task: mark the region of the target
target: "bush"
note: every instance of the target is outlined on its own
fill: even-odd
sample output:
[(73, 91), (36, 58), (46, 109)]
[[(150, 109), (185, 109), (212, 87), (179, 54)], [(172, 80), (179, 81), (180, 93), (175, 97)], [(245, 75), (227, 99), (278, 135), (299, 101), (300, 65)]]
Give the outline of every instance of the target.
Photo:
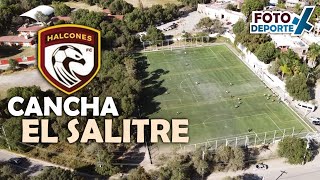
[(300, 74), (290, 77), (286, 82), (286, 89), (290, 95), (291, 96), (296, 99), (299, 100), (303, 101), (307, 101), (311, 99), (310, 90), (307, 84), (307, 79), (304, 74)]
[(307, 142), (302, 139), (295, 137), (286, 137), (279, 143), (278, 150), (278, 154), (282, 157), (288, 158), (287, 159), (290, 164), (301, 164), (305, 162), (307, 162), (311, 160), (312, 154), (310, 150), (306, 149), (307, 145)]
[(15, 70), (18, 65), (18, 62), (17, 61), (13, 59), (9, 59), (9, 69), (11, 70)]
[(65, 4), (60, 2), (58, 3), (53, 3), (54, 8), (54, 12), (56, 16), (66, 16), (70, 14), (71, 12), (71, 8)]

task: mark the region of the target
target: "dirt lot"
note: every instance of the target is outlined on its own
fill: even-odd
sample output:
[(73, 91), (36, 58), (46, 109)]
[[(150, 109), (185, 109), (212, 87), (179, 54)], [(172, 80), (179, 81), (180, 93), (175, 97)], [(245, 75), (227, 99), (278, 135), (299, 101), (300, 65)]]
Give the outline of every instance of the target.
[(32, 70), (27, 70), (19, 72), (16, 72), (12, 74), (4, 75), (0, 75), (0, 98), (2, 98), (6, 96), (6, 91), (10, 88), (20, 86), (30, 86), (35, 85), (40, 86), (42, 90), (45, 90), (53, 88), (52, 87), (42, 76), (38, 70), (34, 69)]
[[(168, 3), (170, 3), (179, 4), (178, 0), (141, 0), (142, 3), (144, 7), (151, 7), (152, 5), (159, 4), (164, 5)], [(132, 4), (136, 7), (138, 6), (139, 2), (139, 0), (124, 0), (127, 1), (127, 2)]]
[(65, 2), (66, 5), (72, 8), (79, 9), (88, 9), (90, 11), (102, 12), (103, 9), (97, 6), (98, 5), (91, 6), (85, 3), (79, 2)]

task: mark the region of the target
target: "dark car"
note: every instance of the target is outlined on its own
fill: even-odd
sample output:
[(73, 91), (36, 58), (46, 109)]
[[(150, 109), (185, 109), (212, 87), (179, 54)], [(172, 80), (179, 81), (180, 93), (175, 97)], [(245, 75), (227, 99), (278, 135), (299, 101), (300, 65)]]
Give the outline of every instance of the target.
[(315, 120), (311, 122), (313, 123), (312, 124), (316, 125), (320, 125), (320, 121), (319, 120)]
[(10, 163), (18, 165), (22, 163), (23, 158), (13, 158), (9, 159), (9, 161)]

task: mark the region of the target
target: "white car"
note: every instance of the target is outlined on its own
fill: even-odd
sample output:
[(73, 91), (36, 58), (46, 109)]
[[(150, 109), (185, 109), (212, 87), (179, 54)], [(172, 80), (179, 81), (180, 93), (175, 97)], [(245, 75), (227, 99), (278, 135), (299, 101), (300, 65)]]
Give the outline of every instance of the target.
[(312, 124), (316, 125), (320, 125), (320, 118), (316, 117), (310, 117), (309, 119), (312, 123)]
[(309, 120), (312, 121), (320, 121), (320, 118), (318, 117), (310, 117)]

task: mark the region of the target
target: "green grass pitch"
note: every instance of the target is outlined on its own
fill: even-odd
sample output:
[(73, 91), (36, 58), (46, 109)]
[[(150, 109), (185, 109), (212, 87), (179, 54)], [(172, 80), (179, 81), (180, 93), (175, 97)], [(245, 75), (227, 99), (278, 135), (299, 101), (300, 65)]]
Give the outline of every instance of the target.
[[(203, 142), (213, 138), (238, 136), (242, 134), (252, 133), (273, 132), (278, 129), (277, 133), (292, 133), (292, 127), (295, 133), (311, 131), (286, 105), (278, 102), (278, 98), (272, 96), (268, 99), (265, 95), (272, 95), (272, 92), (261, 82), (259, 78), (248, 69), (237, 57), (237, 56), (224, 45), (216, 45), (216, 46), (175, 50), (171, 51), (161, 51), (144, 53), (148, 75), (144, 83), (145, 88), (144, 93), (145, 98), (151, 98), (152, 102), (150, 106), (147, 101), (142, 107), (143, 111), (151, 112), (150, 118), (163, 118), (170, 120), (173, 118), (185, 118), (189, 119), (189, 130), (190, 144)], [(291, 131), (283, 132), (285, 128), (291, 128)], [(251, 132), (247, 131), (252, 128)]]

